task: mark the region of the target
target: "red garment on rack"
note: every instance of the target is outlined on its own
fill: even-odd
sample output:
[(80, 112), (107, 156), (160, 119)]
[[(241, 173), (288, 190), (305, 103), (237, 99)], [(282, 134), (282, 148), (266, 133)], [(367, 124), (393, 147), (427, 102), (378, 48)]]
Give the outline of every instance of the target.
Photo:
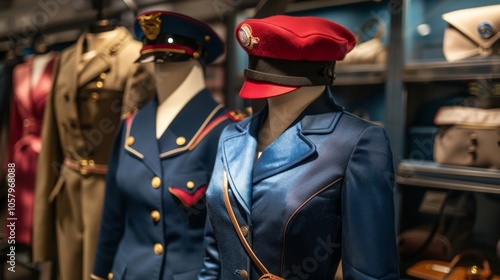
[(14, 68), (13, 77), (13, 95), (10, 116), (9, 142), (8, 149), (8, 163), (15, 163), (15, 192), (11, 193), (15, 195), (15, 208), (12, 216), (8, 210), (7, 214), (7, 218), (15, 217), (15, 234), (16, 244), (20, 244), (31, 245), (32, 235), (34, 192), (36, 169), (38, 155), (41, 149), (41, 126), (43, 118), (45, 105), (47, 98), (52, 86), (52, 72), (57, 55), (53, 52), (52, 56), (46, 65), (38, 81), (32, 87), (32, 72), (34, 57), (30, 57), (26, 62), (18, 65)]

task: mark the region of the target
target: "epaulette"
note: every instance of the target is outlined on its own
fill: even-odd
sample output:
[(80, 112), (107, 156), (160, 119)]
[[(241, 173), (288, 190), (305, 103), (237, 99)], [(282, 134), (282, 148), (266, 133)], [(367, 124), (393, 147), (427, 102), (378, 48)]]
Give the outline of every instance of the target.
[(232, 121), (237, 122), (241, 121), (247, 117), (248, 117), (248, 114), (241, 110), (231, 110), (227, 112), (227, 115)]
[(138, 108), (136, 105), (133, 109), (127, 112), (122, 114), (121, 117), (122, 120), (128, 119), (131, 115), (132, 116), (138, 112)]
[(138, 108), (136, 107), (131, 111), (122, 115), (121, 118), (125, 121), (125, 125), (127, 129), (131, 129), (130, 128), (132, 121), (133, 118), (138, 111)]

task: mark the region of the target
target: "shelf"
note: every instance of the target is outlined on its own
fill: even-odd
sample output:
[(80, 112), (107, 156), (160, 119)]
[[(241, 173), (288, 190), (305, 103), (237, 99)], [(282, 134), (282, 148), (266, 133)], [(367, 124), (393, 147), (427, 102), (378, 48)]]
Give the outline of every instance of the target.
[(427, 187), (458, 190), (500, 194), (500, 170), (457, 166), (440, 165), (430, 161), (403, 160), (398, 167), (398, 173), (396, 177), (398, 183), (400, 184)]
[(403, 78), (404, 82), (416, 82), (439, 81), (467, 80), (486, 79), (500, 79), (500, 57), (491, 58), (473, 59), (451, 62), (442, 61), (430, 62), (415, 62), (406, 64), (404, 71)]
[(386, 77), (386, 69), (385, 64), (361, 64), (357, 65), (336, 65), (336, 78), (333, 85), (356, 85), (379, 84), (384, 84)]

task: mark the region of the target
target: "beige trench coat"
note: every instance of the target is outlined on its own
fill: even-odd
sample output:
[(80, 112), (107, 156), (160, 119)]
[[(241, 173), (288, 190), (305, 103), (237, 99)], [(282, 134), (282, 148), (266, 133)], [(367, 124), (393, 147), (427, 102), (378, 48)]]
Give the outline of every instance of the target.
[(146, 71), (143, 65), (134, 63), (139, 54), (141, 43), (133, 39), (130, 33), (123, 27), (118, 27), (117, 36), (112, 38), (87, 62), (81, 62), (81, 56), (85, 49), (86, 34), (81, 35), (76, 44), (62, 51), (56, 65), (53, 87), (47, 101), (43, 123), (42, 140), (42, 150), (39, 158), (35, 189), (33, 255), (33, 262), (52, 261), (57, 268), (60, 280), (89, 279), (92, 269), (101, 218), (108, 158), (115, 133), (122, 115), (151, 97), (154, 84), (149, 80), (151, 71)]

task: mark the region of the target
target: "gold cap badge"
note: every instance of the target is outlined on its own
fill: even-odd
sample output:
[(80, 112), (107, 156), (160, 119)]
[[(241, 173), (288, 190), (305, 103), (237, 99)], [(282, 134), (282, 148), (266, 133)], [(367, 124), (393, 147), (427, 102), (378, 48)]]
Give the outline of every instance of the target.
[(137, 18), (141, 27), (142, 31), (144, 32), (145, 36), (148, 40), (155, 40), (158, 36), (160, 34), (161, 20), (161, 13), (156, 13), (154, 14), (142, 15)]
[(259, 43), (260, 39), (252, 36), (252, 31), (250, 26), (246, 24), (245, 24), (240, 27), (240, 28), (238, 32), (238, 38), (242, 45), (248, 48), (248, 49), (252, 49), (254, 45)]

